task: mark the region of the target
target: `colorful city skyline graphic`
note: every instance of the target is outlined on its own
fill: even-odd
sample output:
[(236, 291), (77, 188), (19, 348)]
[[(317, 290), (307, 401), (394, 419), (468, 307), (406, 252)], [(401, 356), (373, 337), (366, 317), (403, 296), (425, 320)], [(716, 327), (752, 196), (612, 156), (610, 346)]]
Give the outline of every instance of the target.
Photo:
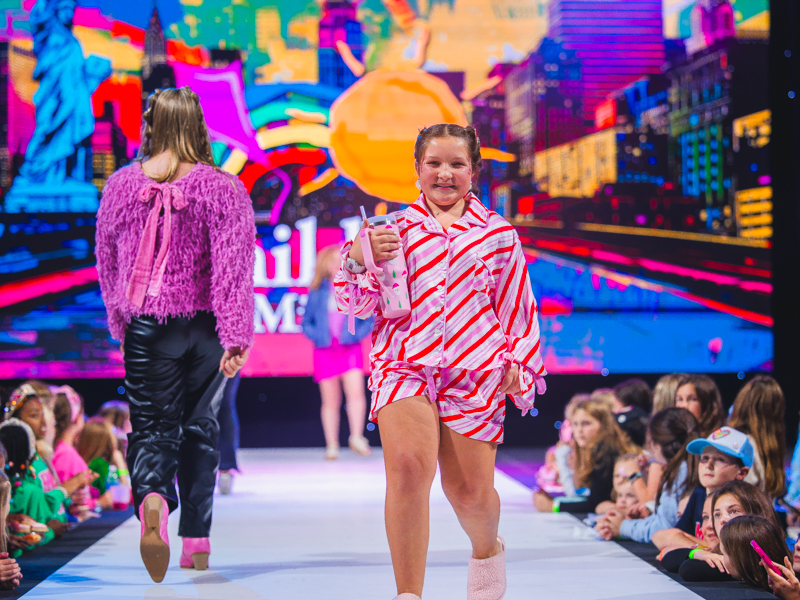
[[(120, 349), (108, 335), (94, 267), (94, 216), (106, 178), (136, 156), (143, 100), (155, 88), (189, 85), (200, 95), (218, 165), (243, 180), (256, 210), (259, 242), (256, 270), (256, 342), (245, 376), (310, 375), (311, 346), (299, 329), (317, 249), (353, 236), (360, 204), (375, 213), (401, 209), (415, 198), (412, 148), (419, 127), (443, 121), (473, 124), (480, 134), (484, 164), (478, 182), (482, 201), (514, 224), (526, 249), (534, 289), (540, 301), (546, 365), (550, 373), (771, 370), (771, 184), (768, 157), (771, 119), (766, 97), (766, 53), (769, 17), (767, 0), (645, 0), (596, 3), (585, 0), (277, 0), (268, 4), (203, 0), (162, 0), (152, 3), (122, 3), (111, 0), (1, 0), (7, 24), (0, 37), (0, 118), (6, 118), (5, 139), (0, 140), (0, 189), (3, 211), (0, 239), (0, 378), (117, 377), (123, 373)], [(31, 15), (51, 5), (74, 11), (67, 26), (87, 60), (109, 61), (111, 72), (90, 96), (95, 131), (76, 148), (97, 194), (73, 193), (68, 185), (33, 192), (19, 176), (34, 157), (26, 152), (42, 119), (41, 77), (35, 71), (42, 47), (34, 44), (41, 19)]]

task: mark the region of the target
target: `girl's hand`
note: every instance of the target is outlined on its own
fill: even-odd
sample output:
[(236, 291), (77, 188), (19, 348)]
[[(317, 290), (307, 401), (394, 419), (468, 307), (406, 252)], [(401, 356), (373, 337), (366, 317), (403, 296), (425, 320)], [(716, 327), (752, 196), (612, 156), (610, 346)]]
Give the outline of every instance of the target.
[(70, 527), (68, 523), (62, 522), (56, 519), (52, 519), (46, 523), (53, 532), (56, 538), (61, 537)]
[(717, 554), (706, 550), (699, 550), (694, 553), (693, 558), (699, 560), (703, 561), (710, 566), (717, 569), (721, 572), (728, 573), (727, 569), (725, 567), (722, 555)]
[(533, 496), (533, 503), (538, 512), (553, 512), (553, 500), (551, 496), (545, 492), (541, 491), (534, 491)]
[(605, 514), (598, 522), (599, 526), (602, 520), (601, 528), (598, 531), (603, 539), (610, 540), (620, 536), (620, 531), (621, 525), (624, 519), (624, 515), (615, 509), (612, 509)]
[(91, 470), (87, 470), (86, 472), (76, 475), (62, 483), (62, 486), (67, 493), (67, 495), (71, 497), (77, 490), (87, 485), (89, 485), (98, 477), (97, 473), (92, 472)]
[(222, 372), (226, 378), (233, 378), (244, 365), (249, 357), (249, 349), (242, 350), (240, 347), (235, 347), (229, 350), (225, 350), (220, 362), (220, 372)]
[(781, 600), (800, 600), (800, 582), (793, 571), (791, 562), (788, 557), (784, 557), (784, 565), (775, 563), (776, 567), (783, 573), (783, 578), (764, 565), (763, 561), (759, 562), (767, 570), (769, 584), (772, 590), (773, 594)]
[(0, 553), (0, 581), (4, 582), (8, 582), (12, 580), (16, 580), (17, 584), (22, 577), (20, 566), (18, 564), (15, 559), (8, 557), (8, 553)]
[(501, 384), (499, 391), (500, 394), (516, 394), (521, 391), (520, 380), (519, 365), (513, 362), (506, 372)]
[(637, 502), (630, 507), (627, 512), (626, 516), (630, 519), (638, 519), (647, 518), (651, 514), (649, 509), (642, 503)]
[[(371, 244), (373, 258), (376, 263), (383, 260), (391, 260), (397, 256), (397, 252), (400, 248), (400, 239), (395, 232), (389, 229), (382, 227), (375, 229), (368, 227), (368, 223), (365, 220), (362, 224), (362, 230), (368, 228), (368, 234)], [(361, 241), (361, 236), (357, 235), (349, 252), (349, 256), (359, 264), (364, 265), (364, 258)]]

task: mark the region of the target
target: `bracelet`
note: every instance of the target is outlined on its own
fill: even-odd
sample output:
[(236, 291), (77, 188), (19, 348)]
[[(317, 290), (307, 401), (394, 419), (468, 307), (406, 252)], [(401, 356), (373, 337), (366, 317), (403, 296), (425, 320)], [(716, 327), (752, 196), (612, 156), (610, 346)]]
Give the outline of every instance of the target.
[(117, 474), (121, 477), (130, 475), (130, 472), (126, 469), (118, 469)]
[(362, 265), (348, 255), (345, 261), (345, 268), (350, 272), (354, 274), (360, 274), (366, 272), (366, 266)]
[(690, 559), (694, 559), (694, 557), (695, 553), (703, 549), (701, 548), (695, 548), (689, 551), (688, 558)]
[(643, 476), (641, 472), (636, 472), (629, 476), (628, 480), (630, 484), (632, 484), (638, 479), (643, 479)]

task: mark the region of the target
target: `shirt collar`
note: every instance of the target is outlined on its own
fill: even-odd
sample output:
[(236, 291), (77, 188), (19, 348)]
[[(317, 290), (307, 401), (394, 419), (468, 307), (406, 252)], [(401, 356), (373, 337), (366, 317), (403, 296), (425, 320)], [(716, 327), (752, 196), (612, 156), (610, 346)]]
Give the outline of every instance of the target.
[[(469, 205), (464, 215), (451, 227), (466, 231), (471, 226), (486, 227), (489, 214), (489, 211), (474, 194), (469, 193)], [(434, 219), (427, 207), (423, 194), (420, 194), (417, 200), (404, 211), (405, 220), (409, 223), (423, 222), (429, 219)]]

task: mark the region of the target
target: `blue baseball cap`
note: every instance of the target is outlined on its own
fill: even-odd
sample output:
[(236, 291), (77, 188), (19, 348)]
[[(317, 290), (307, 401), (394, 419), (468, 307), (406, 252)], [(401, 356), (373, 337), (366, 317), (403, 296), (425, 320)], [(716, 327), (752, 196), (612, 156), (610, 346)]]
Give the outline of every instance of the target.
[(716, 430), (706, 438), (694, 440), (687, 445), (687, 451), (692, 454), (701, 455), (703, 451), (706, 447), (711, 446), (723, 453), (740, 459), (747, 468), (752, 467), (754, 460), (754, 450), (752, 445), (746, 434), (730, 427), (725, 426)]

